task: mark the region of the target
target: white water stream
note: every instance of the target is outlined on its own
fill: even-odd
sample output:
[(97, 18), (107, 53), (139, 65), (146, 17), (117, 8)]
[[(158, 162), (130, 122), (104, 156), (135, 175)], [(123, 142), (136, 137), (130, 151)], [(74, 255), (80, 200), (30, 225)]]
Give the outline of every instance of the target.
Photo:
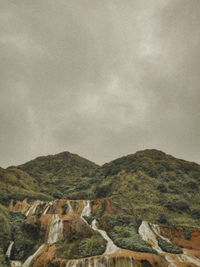
[[(105, 250), (104, 254), (111, 254), (116, 253), (119, 249), (108, 236), (106, 232), (103, 230), (98, 229), (96, 225), (96, 220), (95, 218), (92, 222), (91, 226), (93, 230), (98, 231), (101, 235), (107, 242), (106, 252)], [(83, 221), (87, 223), (89, 225), (85, 219), (84, 220), (84, 216), (88, 216), (87, 217), (91, 216), (91, 207), (90, 202), (89, 200), (85, 201), (85, 199), (83, 202), (84, 206), (80, 217), (81, 217)]]
[(73, 209), (69, 200), (67, 200), (68, 208), (69, 209), (68, 214), (73, 214), (74, 213)]
[(100, 256), (95, 257), (87, 258), (76, 260), (70, 260), (66, 263), (65, 267), (86, 267), (84, 266), (93, 267), (109, 267), (113, 266), (128, 267), (132, 267), (134, 266), (134, 262), (132, 257), (121, 258), (115, 257), (115, 258), (114, 262), (113, 259), (107, 256)]
[(43, 215), (46, 214), (49, 209), (53, 204), (52, 200), (51, 202), (49, 202), (43, 213)]
[(142, 239), (151, 244), (154, 249), (159, 253), (163, 252), (161, 248), (159, 247), (158, 242), (156, 236), (156, 235), (152, 230), (148, 222), (144, 221), (143, 221), (138, 230), (139, 233), (142, 238)]
[(33, 255), (29, 256), (22, 266), (23, 267), (29, 267), (30, 264), (34, 257), (41, 251), (44, 246), (44, 245), (45, 244), (41, 245), (38, 249)]
[(30, 215), (28, 214), (34, 215), (38, 205), (42, 203), (41, 201), (35, 201), (29, 208), (25, 215), (28, 216)]
[(58, 214), (54, 214), (51, 221), (50, 226), (48, 238), (47, 243), (54, 243), (62, 239), (63, 237), (63, 223), (62, 219), (60, 219)]
[(83, 203), (84, 207), (83, 205), (83, 209), (80, 216), (83, 221), (90, 226), (86, 220), (85, 220), (84, 216), (88, 216), (87, 217), (91, 216), (91, 209), (90, 200), (85, 201), (84, 199)]
[[(143, 240), (144, 240), (151, 244), (154, 249), (159, 253), (166, 253), (159, 247), (158, 242), (156, 237), (158, 236), (160, 237), (169, 243), (171, 243), (171, 241), (167, 238), (163, 237), (160, 233), (160, 229), (158, 225), (151, 224), (145, 221), (144, 220), (140, 226), (138, 231)], [(196, 257), (187, 255), (187, 253), (188, 253), (186, 249), (183, 249), (183, 254), (171, 254), (174, 256), (170, 256), (170, 255), (165, 256), (166, 261), (169, 262), (169, 267), (177, 267), (176, 262), (188, 262), (193, 263), (198, 266), (200, 266), (200, 260)], [(152, 230), (153, 228), (153, 232)]]
[(10, 241), (10, 243), (6, 252), (6, 256), (10, 259), (12, 248), (14, 244), (14, 241)]
[(84, 205), (81, 215), (81, 217), (86, 216), (88, 217), (91, 216), (91, 211), (90, 200), (85, 201), (84, 199), (83, 204)]
[(18, 261), (10, 261), (10, 266), (13, 267), (22, 267), (22, 262)]
[(118, 252), (119, 249), (113, 242), (109, 237), (105, 231), (103, 230), (98, 229), (96, 225), (96, 220), (95, 218), (92, 222), (92, 229), (99, 232), (102, 236), (107, 242), (106, 252), (105, 250), (104, 254), (112, 254)]

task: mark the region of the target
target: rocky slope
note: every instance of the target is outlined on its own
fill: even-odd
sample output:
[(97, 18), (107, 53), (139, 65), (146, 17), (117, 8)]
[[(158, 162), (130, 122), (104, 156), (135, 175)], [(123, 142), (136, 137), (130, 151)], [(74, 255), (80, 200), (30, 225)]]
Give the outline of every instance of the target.
[(200, 229), (190, 228), (189, 236), (186, 237), (183, 229), (179, 227), (158, 225), (152, 224), (145, 221), (138, 221), (133, 217), (127, 215), (124, 211), (112, 204), (106, 199), (98, 199), (93, 201), (85, 200), (58, 200), (50, 202), (36, 201), (29, 203), (25, 200), (22, 202), (18, 201), (14, 206), (12, 200), (9, 206), (9, 210), (16, 215), (22, 213), (24, 221), (23, 226), (32, 238), (32, 246), (21, 244), (20, 253), (18, 254), (20, 243), (24, 243), (24, 240), (19, 240), (19, 233), (14, 232), (6, 253), (7, 257), (7, 265), (9, 259), (12, 266), (21, 266), (25, 267), (38, 266), (58, 266), (69, 267), (78, 266), (93, 267), (103, 266), (107, 267), (118, 266), (164, 266), (200, 266)]

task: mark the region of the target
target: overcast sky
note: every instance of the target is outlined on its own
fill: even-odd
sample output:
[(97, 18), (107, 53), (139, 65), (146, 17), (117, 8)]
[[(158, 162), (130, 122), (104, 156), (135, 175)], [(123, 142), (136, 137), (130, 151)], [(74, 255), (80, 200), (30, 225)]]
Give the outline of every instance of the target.
[(76, 153), (100, 164), (124, 155), (148, 148), (156, 148), (180, 158), (200, 162), (200, 105), (199, 101), (200, 69), (200, 0), (55, 0), (0, 0), (0, 166), (5, 167), (22, 163), (41, 155), (55, 154), (64, 151)]

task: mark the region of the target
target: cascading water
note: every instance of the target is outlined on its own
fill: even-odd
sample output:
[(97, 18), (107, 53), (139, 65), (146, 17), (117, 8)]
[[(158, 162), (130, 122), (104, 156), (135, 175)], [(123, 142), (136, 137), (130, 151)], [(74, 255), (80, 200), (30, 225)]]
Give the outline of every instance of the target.
[(198, 266), (200, 266), (200, 259), (196, 258), (198, 257), (192, 256), (187, 255), (187, 250), (184, 250), (183, 252), (184, 254), (177, 256), (178, 260), (181, 262), (189, 262), (194, 264)]
[(38, 205), (42, 203), (41, 201), (37, 201), (33, 203), (29, 208), (25, 215), (28, 216), (29, 216), (29, 214), (33, 215), (34, 214), (36, 210)]
[(76, 260), (70, 260), (66, 263), (65, 267), (106, 267), (116, 266), (121, 267), (133, 267), (134, 265), (134, 261), (132, 257), (124, 256), (126, 257), (114, 257), (114, 258), (107, 256), (98, 256), (94, 257)]
[(47, 207), (45, 209), (43, 213), (43, 215), (46, 214), (50, 207), (50, 206), (54, 205), (53, 204), (52, 200), (51, 202), (49, 202)]
[(84, 199), (83, 203), (84, 207), (83, 205), (83, 209), (80, 216), (83, 221), (87, 224), (88, 224), (86, 220), (85, 221), (84, 216), (88, 217), (91, 216), (91, 211), (90, 200), (85, 201)]
[[(200, 266), (200, 259), (196, 258), (198, 257), (187, 255), (187, 249), (184, 249), (183, 252), (183, 254), (177, 255), (175, 255), (174, 260), (170, 257), (169, 256), (165, 256), (166, 260), (170, 261), (171, 263), (171, 267), (177, 265), (172, 261), (188, 262), (196, 264), (198, 266)], [(160, 229), (159, 225), (157, 225), (151, 224), (152, 228), (156, 234), (156, 235), (160, 237), (169, 243), (171, 243), (171, 241), (167, 238), (161, 235), (160, 230)]]
[[(157, 237), (158, 236), (163, 239), (169, 243), (171, 243), (171, 241), (161, 235), (159, 226), (157, 225), (151, 224), (147, 222), (143, 221), (141, 225), (140, 226), (138, 231), (143, 240), (144, 240), (151, 244), (154, 249), (159, 253), (165, 253), (159, 246), (158, 244)], [(169, 267), (177, 267), (176, 262), (188, 262), (196, 264), (198, 266), (200, 266), (200, 260), (196, 257), (187, 255), (187, 250), (183, 250), (183, 254), (175, 255), (172, 256), (168, 255), (165, 256), (166, 261), (169, 263)], [(153, 232), (152, 230), (153, 228)]]
[(19, 261), (10, 261), (10, 267), (22, 267), (22, 263)]
[(144, 240), (151, 244), (154, 249), (158, 252), (163, 252), (161, 248), (159, 247), (158, 242), (156, 236), (156, 235), (152, 230), (148, 222), (144, 221), (143, 221), (138, 230), (139, 233), (143, 240)]
[(44, 245), (45, 244), (41, 245), (38, 249), (33, 255), (29, 256), (27, 260), (26, 260), (22, 266), (23, 267), (29, 267), (30, 264), (34, 257), (41, 251), (44, 246)]
[(86, 216), (88, 217), (91, 216), (91, 211), (90, 200), (85, 201), (84, 199), (83, 203), (84, 207), (81, 214), (81, 217)]
[[(96, 224), (96, 220), (97, 219), (93, 220), (91, 226), (93, 230), (98, 231), (107, 242), (107, 245), (106, 250), (104, 254), (111, 254), (117, 252), (119, 249), (108, 236), (106, 232), (97, 228)], [(83, 204), (84, 206), (82, 212), (80, 216), (82, 219), (82, 220), (88, 224), (86, 220), (85, 221), (84, 216), (88, 216), (87, 217), (91, 216), (91, 207), (90, 202), (89, 200), (85, 201), (84, 199)]]
[(11, 241), (6, 252), (6, 256), (10, 259), (12, 248), (14, 244), (14, 241)]
[(74, 213), (73, 209), (69, 200), (67, 200), (68, 210), (69, 208), (68, 213), (69, 214), (73, 214)]
[(103, 230), (98, 229), (96, 225), (96, 220), (95, 218), (92, 222), (92, 229), (99, 232), (102, 236), (107, 242), (106, 252), (105, 250), (104, 254), (111, 254), (115, 253), (119, 251), (119, 249), (108, 236), (106, 232)]
[(54, 243), (62, 239), (63, 237), (63, 223), (62, 219), (60, 219), (58, 214), (54, 214), (56, 215), (53, 215), (53, 219), (51, 220), (49, 233), (47, 243)]

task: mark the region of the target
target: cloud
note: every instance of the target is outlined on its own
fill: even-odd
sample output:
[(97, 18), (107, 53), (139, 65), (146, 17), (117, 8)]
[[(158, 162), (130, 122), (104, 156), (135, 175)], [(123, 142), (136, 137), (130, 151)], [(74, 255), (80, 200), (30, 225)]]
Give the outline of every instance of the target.
[(66, 150), (77, 153), (99, 163), (103, 163), (123, 155), (147, 148), (158, 148), (179, 157), (199, 162), (199, 118), (200, 110), (198, 102), (199, 96), (198, 86), (200, 81), (199, 44), (200, 6), (198, 0), (167, 0), (103, 1), (82, 0), (78, 1), (30, 1), (22, 0), (18, 1), (1, 1), (0, 22), (2, 26), (0, 30), (0, 57), (2, 63), (0, 67), (0, 118), (1, 122), (0, 141), (1, 154), (0, 159), (1, 166), (21, 163), (40, 155), (57, 153)]

